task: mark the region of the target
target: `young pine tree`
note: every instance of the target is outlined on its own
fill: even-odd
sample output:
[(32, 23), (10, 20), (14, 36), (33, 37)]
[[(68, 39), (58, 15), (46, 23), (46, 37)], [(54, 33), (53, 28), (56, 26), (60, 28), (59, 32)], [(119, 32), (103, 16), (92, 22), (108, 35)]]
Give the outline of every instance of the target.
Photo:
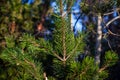
[[(95, 79), (96, 75), (100, 75), (99, 76), (98, 80), (103, 80), (107, 75), (106, 71), (104, 71), (107, 67), (113, 65), (116, 61), (118, 59), (116, 55), (110, 52), (107, 52), (103, 62), (107, 65), (103, 65), (100, 69), (94, 62), (94, 58), (90, 56), (83, 58), (81, 62), (74, 59), (78, 58), (78, 54), (84, 53), (85, 43), (84, 37), (85, 38), (86, 37), (84, 33), (80, 32), (77, 37), (74, 37), (73, 31), (71, 31), (71, 21), (70, 23), (71, 15), (71, 8), (74, 2), (74, 0), (64, 0), (54, 1), (56, 2), (58, 7), (57, 12), (59, 13), (52, 13), (52, 18), (55, 25), (54, 32), (53, 30), (52, 36), (52, 40), (45, 41), (43, 38), (37, 39), (32, 35), (30, 33), (32, 33), (30, 28), (28, 27), (32, 27), (32, 23), (34, 23), (34, 20), (39, 20), (40, 16), (33, 15), (38, 13), (35, 13), (40, 11), (39, 10), (38, 6), (39, 1), (36, 0), (35, 4), (32, 5), (32, 8), (29, 4), (20, 5), (20, 0), (18, 1), (13, 2), (12, 0), (9, 0), (5, 2), (7, 2), (7, 6), (10, 8), (8, 11), (2, 6), (3, 7), (1, 12), (11, 16), (11, 17), (7, 16), (2, 18), (4, 20), (2, 21), (6, 21), (6, 19), (11, 19), (11, 20), (5, 23), (3, 22), (2, 28), (4, 25), (6, 33), (7, 31), (6, 27), (7, 25), (6, 23), (18, 23), (17, 25), (22, 27), (26, 33), (26, 34), (22, 33), (18, 36), (16, 37), (13, 29), (12, 32), (11, 32), (5, 35), (3, 33), (4, 31), (0, 33), (5, 37), (1, 38), (4, 39), (5, 43), (3, 50), (1, 50), (0, 58), (2, 61), (3, 66), (0, 66), (0, 71), (1, 69), (0, 75), (0, 79), (5, 80), (7, 79), (12, 80), (43, 80), (43, 78), (48, 78), (48, 80), (91, 80)], [(8, 13), (9, 10), (12, 11), (12, 8), (14, 8), (13, 12)], [(24, 20), (30, 21), (30, 23), (28, 23)], [(18, 2), (19, 3), (18, 7), (22, 9), (17, 8)], [(36, 12), (31, 12), (35, 10)], [(20, 10), (21, 13), (19, 13), (19, 10)], [(3, 69), (5, 68), (6, 70)]]

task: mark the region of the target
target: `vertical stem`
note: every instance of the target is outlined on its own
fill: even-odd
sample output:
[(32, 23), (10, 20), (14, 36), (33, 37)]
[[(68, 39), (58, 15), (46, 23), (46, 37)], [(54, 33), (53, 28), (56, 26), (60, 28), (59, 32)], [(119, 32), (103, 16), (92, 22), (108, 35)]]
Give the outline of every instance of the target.
[[(63, 46), (62, 47), (63, 47), (63, 60), (64, 60), (64, 63), (66, 62), (66, 43), (65, 43), (66, 35), (65, 35), (65, 31), (67, 31), (65, 30), (66, 28), (65, 27), (66, 25), (64, 25), (62, 26), (62, 44)], [(64, 20), (62, 20), (63, 25), (65, 23)], [(63, 18), (62, 18), (63, 19)]]
[(102, 25), (101, 27), (102, 18), (100, 12), (98, 15), (98, 19), (97, 32), (96, 44), (95, 49), (96, 47), (95, 52), (95, 63), (100, 66), (100, 58), (101, 50), (101, 46), (102, 32)]
[[(63, 63), (65, 66), (66, 58), (66, 50), (65, 37), (65, 25), (60, 26), (62, 27), (62, 41), (63, 53)], [(62, 0), (60, 0), (60, 11), (62, 22), (63, 25), (65, 23), (62, 15), (63, 13), (63, 7)]]
[(63, 13), (63, 9), (62, 0), (60, 0), (60, 11), (61, 17)]

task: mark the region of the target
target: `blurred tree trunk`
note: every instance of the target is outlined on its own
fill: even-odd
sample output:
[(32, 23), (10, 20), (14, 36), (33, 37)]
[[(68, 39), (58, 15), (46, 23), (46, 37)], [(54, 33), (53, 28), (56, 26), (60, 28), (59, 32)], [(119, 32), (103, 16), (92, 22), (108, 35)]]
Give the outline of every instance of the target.
[(95, 63), (99, 65), (100, 65), (100, 59), (101, 49), (102, 51), (101, 47), (102, 33), (102, 28), (101, 24), (102, 20), (101, 14), (99, 12), (98, 17), (97, 30), (96, 42), (95, 49)]

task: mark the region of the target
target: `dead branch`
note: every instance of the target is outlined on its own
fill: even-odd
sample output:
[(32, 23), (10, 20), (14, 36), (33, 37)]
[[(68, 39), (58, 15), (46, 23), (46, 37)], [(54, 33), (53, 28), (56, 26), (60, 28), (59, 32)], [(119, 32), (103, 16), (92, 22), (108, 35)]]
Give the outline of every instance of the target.
[(108, 27), (111, 23), (120, 18), (120, 16), (118, 16), (114, 18), (107, 23), (105, 27)]

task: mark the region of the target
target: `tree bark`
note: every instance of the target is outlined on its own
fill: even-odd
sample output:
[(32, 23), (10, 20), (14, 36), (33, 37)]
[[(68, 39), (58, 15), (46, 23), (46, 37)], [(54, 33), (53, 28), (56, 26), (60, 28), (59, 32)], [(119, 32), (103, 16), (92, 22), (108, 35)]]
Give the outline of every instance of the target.
[(98, 23), (97, 28), (97, 33), (96, 40), (95, 53), (95, 64), (99, 65), (100, 67), (100, 59), (101, 51), (101, 47), (102, 33), (102, 25), (101, 27), (102, 18), (100, 12), (98, 15), (98, 21), (97, 25)]

